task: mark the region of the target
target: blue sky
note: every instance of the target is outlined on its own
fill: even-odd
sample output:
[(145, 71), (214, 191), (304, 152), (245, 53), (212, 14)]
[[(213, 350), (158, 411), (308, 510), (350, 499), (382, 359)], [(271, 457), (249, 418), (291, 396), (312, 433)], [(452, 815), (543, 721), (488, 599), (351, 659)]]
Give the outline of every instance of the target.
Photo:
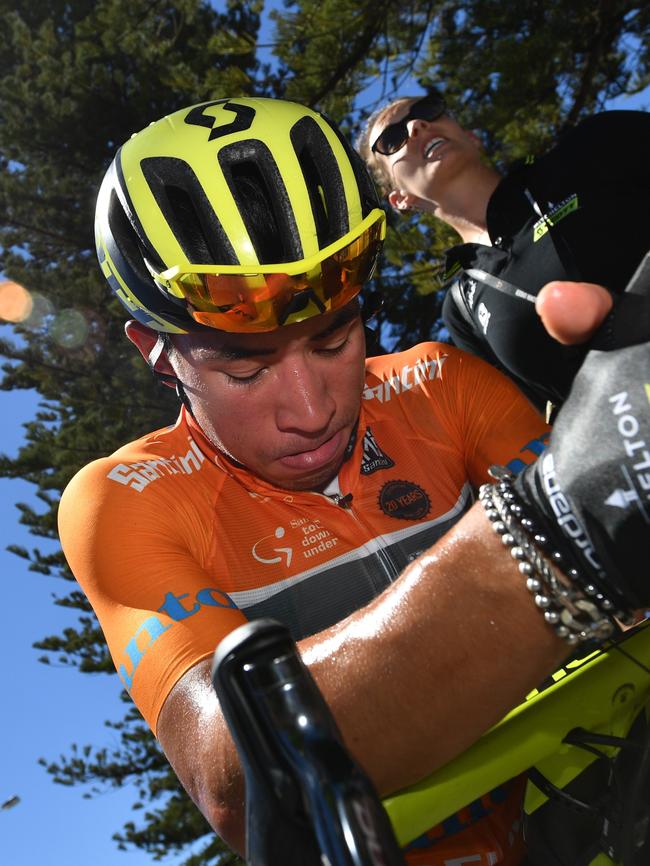
[[(53, 595), (66, 593), (66, 585), (53, 578), (29, 572), (26, 563), (4, 549), (11, 543), (44, 548), (43, 541), (32, 536), (19, 523), (15, 502), (34, 502), (33, 487), (23, 481), (0, 479), (0, 574), (5, 613), (0, 631), (0, 653), (4, 691), (0, 721), (0, 741), (3, 745), (0, 766), (0, 803), (17, 794), (22, 800), (14, 808), (0, 812), (0, 862), (17, 866), (35, 866), (44, 862), (60, 866), (85, 866), (91, 853), (93, 866), (139, 866), (152, 861), (144, 852), (119, 852), (110, 836), (128, 820), (139, 815), (129, 808), (136, 798), (134, 790), (108, 791), (90, 800), (82, 798), (83, 790), (55, 785), (45, 770), (36, 763), (41, 756), (51, 760), (68, 751), (71, 743), (105, 745), (112, 744), (116, 735), (104, 726), (105, 719), (119, 720), (123, 714), (117, 677), (81, 675), (73, 669), (40, 664), (33, 643), (47, 635), (56, 634), (75, 621), (75, 614), (51, 604)], [(37, 403), (32, 393), (0, 392), (0, 415), (4, 420), (0, 443), (0, 451), (14, 455), (23, 437), (22, 424), (33, 417)], [(177, 863), (176, 856), (167, 862)]]
[[(70, 743), (110, 745), (116, 735), (104, 726), (105, 719), (121, 719), (124, 709), (118, 699), (120, 687), (116, 677), (79, 675), (74, 669), (39, 664), (32, 643), (75, 622), (75, 614), (52, 605), (52, 596), (67, 589), (52, 578), (29, 572), (26, 563), (4, 549), (10, 543), (44, 547), (42, 540), (31, 537), (19, 523), (15, 502), (34, 502), (33, 487), (23, 481), (0, 479), (0, 571), (4, 610), (0, 632), (0, 654), (5, 695), (0, 723), (0, 741), (3, 745), (0, 774), (0, 803), (17, 794), (22, 801), (10, 810), (0, 811), (0, 861), (15, 866), (36, 866), (46, 862), (58, 866), (86, 866), (90, 855), (94, 866), (141, 866), (152, 859), (142, 852), (119, 852), (110, 836), (128, 820), (139, 817), (129, 809), (136, 798), (135, 790), (109, 791), (90, 800), (83, 799), (83, 789), (54, 786), (49, 775), (37, 763), (39, 757), (54, 759), (69, 750)], [(37, 398), (29, 392), (0, 392), (0, 416), (4, 419), (0, 440), (0, 453), (15, 454), (23, 438), (22, 424), (34, 417)], [(610, 108), (650, 108), (650, 88), (641, 97), (617, 100)], [(173, 857), (165, 862), (175, 864), (181, 858)]]

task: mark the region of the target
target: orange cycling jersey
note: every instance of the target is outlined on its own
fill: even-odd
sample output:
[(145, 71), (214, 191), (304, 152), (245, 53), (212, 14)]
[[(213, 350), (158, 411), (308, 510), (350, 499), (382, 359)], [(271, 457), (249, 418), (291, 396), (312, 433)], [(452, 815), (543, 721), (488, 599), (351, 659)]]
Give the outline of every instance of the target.
[[(102, 626), (119, 676), (154, 732), (160, 710), (173, 685), (194, 665), (212, 654), (220, 638), (247, 619), (269, 615), (287, 624), (296, 640), (318, 632), (369, 602), (398, 577), (409, 561), (434, 544), (472, 504), (474, 490), (487, 479), (490, 464), (506, 464), (517, 470), (534, 460), (544, 446), (547, 426), (513, 385), (487, 364), (448, 345), (425, 343), (403, 353), (369, 359), (358, 426), (337, 478), (324, 493), (280, 490), (254, 476), (213, 448), (185, 408), (174, 427), (154, 432), (85, 467), (70, 483), (61, 501), (59, 522), (63, 549)], [(407, 855), (412, 862), (432, 866), (461, 862), (468, 851), (478, 865), (519, 862), (520, 848), (517, 826), (519, 795), (514, 799), (503, 789), (470, 805), (464, 818), (456, 816), (412, 845)]]

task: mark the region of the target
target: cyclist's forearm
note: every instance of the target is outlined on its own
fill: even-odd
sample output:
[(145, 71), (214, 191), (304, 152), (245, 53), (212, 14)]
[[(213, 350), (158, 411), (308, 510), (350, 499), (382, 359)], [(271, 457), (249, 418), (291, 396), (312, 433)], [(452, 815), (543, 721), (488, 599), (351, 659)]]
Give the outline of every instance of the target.
[(567, 656), (568, 646), (556, 637), (535, 606), (517, 565), (496, 536), (479, 504), (432, 550), (411, 565), (394, 586), (365, 608), (323, 634), (301, 642), (301, 651), (336, 717), (347, 744), (384, 794), (420, 779), (465, 749), (518, 702)]
[(211, 658), (200, 662), (188, 671), (172, 690), (162, 709), (158, 723), (157, 735), (165, 754), (184, 788), (213, 828), (235, 852), (243, 854), (245, 845), (244, 820), (244, 786), (243, 775), (235, 747), (222, 713), (211, 682)]

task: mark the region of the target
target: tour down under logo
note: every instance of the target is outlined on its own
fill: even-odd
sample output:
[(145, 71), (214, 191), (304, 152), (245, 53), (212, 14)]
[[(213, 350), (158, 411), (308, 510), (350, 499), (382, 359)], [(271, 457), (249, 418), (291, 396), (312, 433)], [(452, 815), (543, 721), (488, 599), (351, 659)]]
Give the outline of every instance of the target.
[(428, 495), (423, 488), (412, 482), (401, 480), (394, 480), (386, 483), (381, 488), (378, 499), (379, 506), (385, 514), (396, 519), (413, 520), (420, 520), (430, 512), (431, 503)]

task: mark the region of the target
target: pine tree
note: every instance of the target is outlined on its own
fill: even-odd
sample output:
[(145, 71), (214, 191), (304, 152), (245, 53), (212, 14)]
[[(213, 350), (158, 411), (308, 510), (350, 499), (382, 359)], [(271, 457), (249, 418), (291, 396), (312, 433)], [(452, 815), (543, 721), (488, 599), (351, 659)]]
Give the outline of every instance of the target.
[[(620, 94), (640, 91), (650, 82), (650, 8), (642, 2), (530, 0), (505, 5), (501, 0), (414, 0), (407, 6), (382, 0), (288, 0), (272, 10), (274, 63), (260, 61), (257, 46), (263, 0), (230, 0), (219, 5), (195, 0), (0, 0), (0, 30), (4, 49), (0, 61), (0, 271), (32, 292), (35, 307), (29, 319), (15, 327), (16, 339), (0, 341), (4, 390), (34, 388), (42, 400), (16, 459), (0, 455), (0, 476), (24, 478), (35, 485), (41, 509), (20, 504), (21, 520), (35, 536), (56, 541), (56, 507), (63, 486), (83, 464), (150, 430), (172, 421), (177, 409), (168, 389), (158, 387), (122, 336), (123, 312), (109, 294), (96, 266), (92, 231), (94, 202), (99, 182), (118, 145), (152, 121), (185, 105), (225, 96), (253, 94), (288, 97), (319, 108), (341, 123), (351, 138), (377, 102), (435, 86), (444, 92), (462, 124), (481, 130), (488, 151), (500, 166), (548, 146), (562, 130)], [(112, 725), (120, 740), (117, 749), (72, 747), (70, 754), (46, 765), (56, 780), (64, 784), (119, 785), (135, 780), (140, 790), (141, 824), (129, 823), (115, 838), (120, 846), (138, 846), (159, 858), (199, 840), (203, 847), (186, 861), (188, 865), (238, 863), (187, 798), (126, 694), (124, 718)], [(445, 249), (454, 239), (431, 218), (408, 220), (391, 215), (384, 262), (375, 283), (388, 299), (379, 317), (401, 347), (437, 334)], [(14, 548), (36, 571), (66, 580), (67, 593), (56, 602), (79, 612), (78, 626), (38, 642), (45, 659), (53, 657), (86, 673), (112, 673), (113, 667), (96, 620), (60, 554)]]
[[(92, 215), (99, 182), (118, 145), (153, 120), (186, 105), (229, 94), (255, 92), (259, 72), (254, 49), (259, 20), (258, 2), (230, 2), (222, 13), (197, 0), (170, 3), (141, 0), (107, 0), (103, 2), (0, 2), (0, 6), (0, 28), (5, 48), (0, 61), (0, 184), (2, 272), (28, 289), (36, 300), (33, 315), (15, 330), (18, 339), (0, 344), (4, 358), (2, 389), (34, 388), (42, 398), (36, 418), (26, 427), (25, 443), (16, 459), (0, 458), (0, 473), (5, 477), (21, 477), (34, 482), (43, 510), (20, 504), (21, 520), (37, 536), (56, 540), (56, 507), (61, 490), (79, 467), (145, 431), (173, 421), (177, 408), (165, 389), (156, 386), (123, 339), (123, 310), (110, 295), (95, 263)], [(116, 838), (121, 845), (133, 844), (159, 855), (205, 835), (206, 858), (224, 863), (237, 862), (187, 798), (138, 713), (130, 706), (116, 728), (122, 745), (115, 751), (78, 749), (49, 768), (57, 782), (120, 785), (138, 779), (142, 798), (157, 807), (146, 814), (144, 830), (128, 824)], [(113, 671), (103, 636), (83, 594), (77, 588), (60, 551), (46, 554), (14, 548), (37, 571), (66, 579), (71, 589), (56, 603), (79, 611), (79, 625), (38, 643), (46, 655), (90, 673)]]

